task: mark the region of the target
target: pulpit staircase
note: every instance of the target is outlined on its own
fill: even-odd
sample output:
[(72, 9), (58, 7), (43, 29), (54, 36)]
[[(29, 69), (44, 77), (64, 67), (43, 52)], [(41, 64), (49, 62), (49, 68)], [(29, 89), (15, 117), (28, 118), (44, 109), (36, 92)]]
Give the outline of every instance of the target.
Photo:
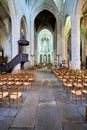
[(4, 65), (2, 71), (9, 72), (11, 72), (16, 65), (20, 63), (22, 68), (25, 62), (28, 62), (28, 54), (24, 54), (20, 53), (21, 54), (16, 55), (11, 61)]

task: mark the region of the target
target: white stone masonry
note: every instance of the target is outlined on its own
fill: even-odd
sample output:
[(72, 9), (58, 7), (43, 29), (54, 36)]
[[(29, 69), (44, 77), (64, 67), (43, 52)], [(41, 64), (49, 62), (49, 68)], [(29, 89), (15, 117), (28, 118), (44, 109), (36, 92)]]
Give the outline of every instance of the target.
[(80, 69), (80, 16), (78, 15), (74, 15), (71, 19), (71, 47), (72, 53), (71, 51), (72, 57), (72, 66), (71, 64), (73, 70), (74, 69)]

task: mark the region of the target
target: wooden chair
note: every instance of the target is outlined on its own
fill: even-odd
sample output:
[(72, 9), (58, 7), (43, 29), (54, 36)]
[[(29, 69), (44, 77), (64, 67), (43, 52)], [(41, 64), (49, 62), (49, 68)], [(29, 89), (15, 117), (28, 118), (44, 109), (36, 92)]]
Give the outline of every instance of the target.
[(59, 73), (57, 76), (61, 82), (63, 79), (63, 75), (64, 77), (63, 73)]
[(2, 81), (0, 81), (0, 97), (2, 104), (2, 108), (4, 105), (4, 101), (7, 96), (8, 96), (8, 92), (4, 90), (3, 84), (4, 85)]
[(73, 89), (74, 78), (72, 77), (68, 77), (70, 78), (67, 78), (65, 87), (66, 87), (67, 92), (70, 94), (70, 90)]
[(15, 87), (16, 86), (20, 87), (18, 88), (20, 89), (24, 87), (22, 87), (23, 85), (23, 81), (21, 80), (22, 78), (15, 77), (14, 80)]
[(9, 95), (9, 99), (10, 107), (12, 106), (12, 103), (15, 99), (16, 103), (16, 108), (18, 108), (18, 102), (20, 98), (22, 102), (23, 100), (22, 92), (19, 92), (18, 87), (14, 85), (15, 86), (7, 86), (8, 91)]
[(73, 95), (77, 105), (77, 103), (80, 98), (82, 104), (82, 100), (83, 92), (82, 94), (83, 87), (83, 83), (82, 79), (77, 80), (79, 79), (77, 79), (75, 83), (73, 83), (74, 88), (70, 91), (70, 99), (72, 99)]
[(87, 88), (87, 78), (84, 77), (83, 82), (84, 89), (85, 88)]
[(82, 89), (83, 96), (83, 100), (84, 98), (87, 102), (87, 78), (84, 77), (83, 84), (83, 91)]
[(30, 86), (31, 88), (31, 82), (29, 81), (31, 81), (29, 77), (25, 77), (23, 80), (23, 86), (24, 92), (26, 89), (27, 91)]
[(67, 81), (67, 80), (69, 77), (65, 75), (62, 80), (62, 81), (64, 85), (64, 89), (66, 89)]

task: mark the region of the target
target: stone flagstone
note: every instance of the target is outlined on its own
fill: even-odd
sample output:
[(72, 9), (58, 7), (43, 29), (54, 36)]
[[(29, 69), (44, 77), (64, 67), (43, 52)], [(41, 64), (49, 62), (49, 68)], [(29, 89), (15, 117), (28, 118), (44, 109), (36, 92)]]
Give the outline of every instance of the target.
[(37, 110), (38, 100), (38, 92), (34, 91), (34, 92), (29, 93), (28, 97), (26, 99), (22, 108), (16, 117), (11, 126), (11, 127), (16, 128), (14, 127), (25, 128), (33, 128), (35, 126), (35, 122)]
[(9, 117), (13, 116), (17, 116), (15, 115), (17, 114), (19, 110), (15, 108), (7, 108), (3, 114), (3, 116), (8, 116), (6, 117), (11, 116)]
[(40, 102), (39, 105), (37, 118), (35, 130), (62, 130), (62, 125), (59, 118), (56, 107), (56, 102), (54, 101), (46, 101), (44, 102)]
[(51, 87), (42, 87), (41, 91), (40, 92), (40, 100), (50, 100), (48, 101), (53, 100), (54, 100), (54, 97), (53, 92)]
[(74, 123), (63, 123), (63, 129), (66, 130), (87, 130), (87, 127), (83, 124), (82, 124), (76, 123), (78, 124)]
[(74, 123), (79, 123), (83, 122), (83, 119), (79, 112), (75, 106), (69, 104), (69, 105), (64, 103), (60, 103), (58, 104), (57, 102), (57, 109), (60, 115), (61, 119), (63, 122)]
[[(85, 106), (80, 104), (79, 106), (72, 102), (71, 102), (69, 97), (63, 87), (64, 87), (62, 83), (60, 84), (59, 80), (51, 73), (49, 72), (38, 72), (38, 79), (41, 81), (37, 81), (37, 77), (36, 79), (32, 84), (32, 86), (24, 96), (25, 96), (23, 104), (19, 104), (18, 109), (14, 108), (14, 106), (11, 107), (13, 108), (0, 108), (0, 130), (87, 130), (87, 123), (84, 119), (85, 113), (84, 114)], [(51, 78), (55, 78), (55, 83), (54, 80), (54, 79)], [(43, 85), (42, 83), (43, 80)]]

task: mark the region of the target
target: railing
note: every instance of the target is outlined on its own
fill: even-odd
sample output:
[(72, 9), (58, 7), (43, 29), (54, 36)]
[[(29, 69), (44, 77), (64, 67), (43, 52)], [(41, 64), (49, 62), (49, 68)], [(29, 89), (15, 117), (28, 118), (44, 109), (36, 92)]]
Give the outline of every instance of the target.
[(16, 55), (12, 60), (3, 67), (3, 71), (6, 71), (7, 72), (12, 70), (17, 64), (21, 63), (28, 62), (28, 54), (21, 54), (23, 53)]

